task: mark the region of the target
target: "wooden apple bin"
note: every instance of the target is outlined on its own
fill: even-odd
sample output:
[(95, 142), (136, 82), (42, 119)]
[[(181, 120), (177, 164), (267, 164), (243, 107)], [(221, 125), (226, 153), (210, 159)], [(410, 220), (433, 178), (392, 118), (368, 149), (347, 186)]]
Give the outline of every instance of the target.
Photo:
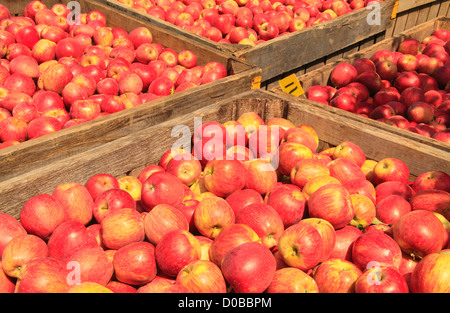
[[(229, 76), (219, 80), (143, 104), (137, 107), (132, 108), (74, 126), (0, 150), (0, 181), (5, 181), (19, 175), (29, 173), (41, 167), (99, 146), (177, 116), (181, 116), (201, 107), (208, 105), (228, 97), (230, 93), (236, 94), (250, 89), (255, 82), (260, 78), (261, 70), (257, 67), (239, 59), (226, 52), (216, 50), (204, 44), (185, 40), (169, 30), (126, 15), (98, 2), (89, 0), (79, 0), (82, 12), (89, 12), (97, 9), (105, 14), (109, 27), (121, 27), (129, 32), (137, 27), (144, 26), (151, 30), (154, 40), (178, 52), (187, 49), (191, 50), (197, 55), (199, 64), (203, 65), (211, 61), (218, 61), (227, 67)], [(22, 15), (23, 9), (30, 1), (17, 1), (7, 0), (1, 3), (7, 6), (14, 15)], [(51, 0), (42, 1), (49, 7), (58, 2)], [(2, 190), (0, 187), (0, 196), (3, 200)]]
[[(420, 41), (437, 29), (445, 29), (450, 30), (450, 19), (441, 17), (427, 22), (412, 28), (393, 37), (382, 41), (372, 46), (352, 54), (333, 63), (328, 64), (323, 67), (302, 75), (298, 75), (297, 77), (305, 92), (312, 86), (317, 85), (325, 86), (329, 83), (329, 79), (332, 71), (336, 65), (342, 62), (347, 62), (351, 63), (355, 60), (361, 58), (369, 58), (377, 51), (384, 49), (395, 51), (403, 40), (410, 38), (414, 38)], [(449, 171), (450, 167), (450, 145), (440, 141), (402, 129), (346, 111), (323, 104), (318, 102), (305, 100), (325, 111), (331, 112), (337, 115), (351, 119), (363, 125), (372, 126), (384, 131), (386, 131), (396, 136), (410, 140), (418, 144), (424, 144), (442, 151), (442, 155), (447, 155), (447, 163), (443, 163), (439, 170)], [(277, 86), (270, 90), (277, 94), (284, 94), (294, 99), (299, 99), (292, 95), (284, 93), (280, 86)], [(306, 95), (302, 95), (300, 99), (306, 99)], [(425, 159), (421, 162), (427, 162)]]
[(221, 44), (183, 29), (170, 23), (140, 12), (115, 0), (97, 0), (106, 1), (108, 5), (135, 17), (174, 31), (187, 40), (204, 43), (218, 50), (229, 51), (239, 58), (262, 69), (262, 82), (264, 87), (272, 81), (277, 80), (285, 73), (295, 70), (307, 64), (331, 55), (343, 49), (353, 49), (363, 43), (372, 42), (390, 26), (395, 0), (385, 0), (380, 3), (380, 23), (368, 26), (367, 17), (370, 12), (369, 8), (363, 8), (314, 26), (278, 37), (252, 47), (238, 44)]
[(150, 126), (87, 151), (49, 163), (39, 168), (4, 181), (0, 182), (0, 206), (4, 212), (17, 217), (25, 201), (35, 195), (42, 193), (51, 193), (58, 184), (76, 182), (83, 184), (94, 174), (107, 173), (118, 178), (125, 175), (137, 176), (145, 166), (158, 163), (161, 156), (182, 138), (180, 133), (173, 128), (182, 125), (188, 126), (192, 135), (194, 128), (194, 118), (202, 117), (202, 122), (215, 121), (223, 123), (236, 119), (245, 112), (256, 112), (266, 121), (273, 117), (285, 117), (297, 126), (303, 124), (311, 125), (317, 131), (320, 142), (318, 151), (337, 145), (344, 141), (352, 141), (363, 149), (368, 159), (379, 160), (389, 157), (398, 158), (404, 161), (409, 167), (412, 179), (422, 172), (449, 168), (450, 153), (433, 146), (398, 136), (386, 130), (320, 109), (309, 101), (294, 99), (285, 94), (276, 94), (269, 91), (259, 89), (245, 92), (185, 114), (156, 125)]

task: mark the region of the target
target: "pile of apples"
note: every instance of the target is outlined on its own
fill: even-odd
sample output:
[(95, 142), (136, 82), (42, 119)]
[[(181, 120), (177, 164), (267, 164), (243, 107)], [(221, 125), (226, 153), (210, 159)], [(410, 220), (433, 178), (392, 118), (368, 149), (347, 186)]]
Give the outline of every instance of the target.
[(308, 99), (316, 101), (370, 118), (399, 128), (408, 130), (450, 144), (450, 30), (440, 29), (435, 31), (421, 41), (411, 38), (404, 40), (394, 52), (385, 49), (377, 51), (369, 58), (360, 58), (351, 63), (343, 62), (337, 65), (332, 71), (328, 86), (313, 86), (308, 89), (307, 94)]
[(27, 200), (20, 212), (20, 222), (7, 213), (0, 213), (0, 292), (37, 292), (222, 293), (294, 293), (298, 292), (367, 293), (450, 292), (449, 206), (450, 202), (450, 175), (438, 170), (424, 173), (411, 180), (408, 167), (402, 160), (391, 158), (375, 161), (367, 159), (359, 145), (346, 141), (335, 147), (320, 150), (316, 130), (308, 125), (295, 125), (285, 118), (272, 118), (265, 123), (257, 113), (250, 112), (224, 124), (210, 121), (197, 126), (192, 137), (193, 151), (173, 146), (161, 156), (158, 163), (144, 166), (136, 175), (116, 177), (106, 173), (95, 174), (83, 183), (70, 182), (56, 186), (52, 194), (39, 194)]
[[(262, 42), (324, 22), (365, 7), (372, 1), (366, 0), (115, 0), (140, 12), (160, 19), (216, 42), (223, 43), (240, 44), (253, 46)], [(375, 0), (380, 3), (383, 0)]]
[(40, 1), (31, 1), (24, 9), (23, 16), (12, 16), (6, 6), (0, 4), (0, 148), (6, 147), (109, 114), (140, 105), (149, 101), (226, 77), (227, 73), (225, 66), (217, 62), (210, 62), (204, 65), (197, 65), (197, 55), (190, 50), (177, 52), (158, 43), (154, 42), (151, 31), (145, 27), (138, 27), (128, 33), (125, 29), (107, 27), (105, 15), (100, 10), (81, 14), (75, 23), (68, 23), (71, 13), (65, 5), (59, 3), (49, 8)]

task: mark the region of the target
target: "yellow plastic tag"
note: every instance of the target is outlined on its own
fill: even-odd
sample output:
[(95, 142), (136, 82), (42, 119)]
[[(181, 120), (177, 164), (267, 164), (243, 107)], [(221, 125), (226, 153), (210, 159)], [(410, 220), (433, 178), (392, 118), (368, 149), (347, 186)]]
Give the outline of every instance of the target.
[(304, 91), (300, 83), (295, 74), (286, 77), (278, 81), (281, 87), (284, 92), (298, 97), (304, 94)]
[(256, 76), (258, 77), (254, 77), (251, 82), (251, 89), (260, 89), (261, 82), (262, 78), (261, 76)]
[(400, 1), (399, 0), (395, 2), (391, 16), (391, 19), (395, 19), (397, 17), (398, 9)]

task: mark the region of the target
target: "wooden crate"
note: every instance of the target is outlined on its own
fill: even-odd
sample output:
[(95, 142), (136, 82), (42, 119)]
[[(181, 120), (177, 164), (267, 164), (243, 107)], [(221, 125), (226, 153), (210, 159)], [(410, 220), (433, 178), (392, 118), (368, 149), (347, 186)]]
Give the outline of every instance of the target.
[[(47, 135), (24, 142), (18, 145), (6, 148), (0, 150), (0, 182), (15, 176), (29, 172), (40, 167), (112, 141), (137, 131), (218, 101), (227, 97), (232, 93), (239, 93), (250, 89), (254, 80), (260, 78), (261, 70), (257, 67), (239, 59), (228, 53), (216, 50), (204, 44), (186, 40), (170, 31), (134, 18), (119, 12), (103, 4), (89, 0), (79, 0), (82, 12), (97, 10), (104, 12), (110, 27), (121, 27), (129, 31), (140, 26), (147, 26), (151, 31), (155, 42), (161, 43), (179, 52), (185, 49), (189, 49), (195, 52), (201, 65), (211, 61), (218, 61), (227, 67), (229, 76), (220, 80), (149, 102), (145, 104), (100, 118)], [(16, 15), (21, 15), (24, 7), (29, 1), (18, 1), (6, 0), (5, 5), (10, 8), (12, 13)], [(44, 3), (48, 6), (58, 2), (51, 0), (45, 0)]]
[(194, 41), (205, 43), (216, 49), (224, 51), (231, 51), (236, 57), (262, 68), (262, 79), (263, 87), (282, 74), (296, 69), (346, 48), (350, 47), (361, 42), (366, 42), (368, 38), (384, 33), (391, 23), (391, 16), (396, 0), (384, 0), (380, 5), (381, 21), (379, 25), (368, 26), (367, 17), (371, 11), (367, 8), (358, 10), (326, 22), (292, 33), (276, 38), (252, 47), (234, 44), (220, 44), (149, 15), (140, 12), (115, 0), (106, 0), (107, 4), (134, 17), (174, 30), (179, 34)]
[[(336, 65), (342, 62), (346, 62), (351, 63), (355, 60), (361, 58), (370, 58), (376, 51), (384, 49), (395, 51), (401, 42), (407, 38), (413, 38), (420, 41), (437, 29), (446, 29), (450, 30), (450, 19), (446, 18), (440, 17), (414, 27), (393, 37), (384, 40), (367, 48), (361, 50), (337, 61), (326, 65), (320, 68), (305, 74), (297, 76), (297, 77), (305, 92), (312, 86), (316, 85), (320, 85), (324, 86), (329, 84), (329, 79), (332, 71)], [(413, 140), (419, 143), (423, 143), (441, 150), (445, 153), (450, 153), (450, 145), (434, 139), (430, 138), (405, 130), (394, 127), (378, 121), (363, 117), (359, 115), (336, 108), (317, 102), (310, 101), (310, 102), (328, 112), (332, 112), (337, 115), (346, 117), (365, 124), (366, 125), (371, 125), (390, 132), (399, 136)], [(280, 85), (269, 90), (275, 93), (280, 94), (284, 93)], [(449, 167), (441, 169), (449, 171)], [(306, 99), (305, 94), (300, 97)], [(289, 97), (296, 98), (295, 96), (289, 95)]]
[(450, 17), (450, 0), (400, 0), (398, 8), (397, 15), (395, 19), (386, 30), (386, 38), (394, 36), (413, 27), (439, 17)]
[(284, 117), (290, 120), (296, 125), (306, 124), (314, 127), (320, 140), (318, 151), (337, 145), (346, 140), (352, 141), (361, 146), (369, 159), (378, 160), (388, 157), (401, 158), (409, 167), (412, 179), (422, 172), (450, 168), (450, 154), (439, 149), (407, 138), (402, 138), (385, 130), (319, 109), (308, 101), (291, 98), (284, 94), (276, 94), (269, 91), (259, 89), (245, 92), (178, 117), (133, 133), (114, 141), (65, 159), (59, 160), (5, 181), (0, 182), (0, 207), (2, 211), (17, 217), (25, 201), (35, 195), (42, 193), (51, 193), (58, 184), (73, 182), (84, 184), (93, 174), (108, 173), (118, 178), (125, 175), (137, 175), (145, 166), (158, 163), (161, 156), (183, 137), (176, 131), (172, 134), (175, 126), (186, 125), (193, 134), (195, 118), (201, 117), (203, 123), (210, 121), (224, 122), (237, 119), (244, 112), (257, 112), (266, 121), (273, 117)]

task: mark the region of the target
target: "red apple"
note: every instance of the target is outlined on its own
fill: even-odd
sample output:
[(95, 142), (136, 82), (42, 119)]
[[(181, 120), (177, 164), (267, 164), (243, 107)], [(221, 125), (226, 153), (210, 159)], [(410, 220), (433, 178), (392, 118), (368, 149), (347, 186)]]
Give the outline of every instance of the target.
[(33, 78), (19, 72), (17, 72), (12, 74), (5, 80), (4, 87), (8, 89), (11, 93), (22, 93), (28, 95), (32, 97), (34, 94), (36, 90), (36, 85), (33, 79)]
[[(16, 280), (6, 275), (4, 271), (2, 271), (4, 270), (0, 271), (0, 292), (5, 294), (8, 293), (14, 293)], [(0, 261), (0, 268), (2, 268), (2, 261)]]
[(73, 220), (67, 220), (60, 224), (53, 232), (48, 239), (47, 243), (48, 247), (48, 256), (56, 259), (60, 260), (70, 253), (78, 249), (82, 249), (94, 247), (98, 247), (98, 244), (95, 238), (90, 235), (87, 229), (84, 225), (77, 221)]
[(376, 206), (377, 218), (380, 222), (387, 224), (394, 224), (402, 216), (407, 213), (411, 211), (411, 206), (408, 201), (403, 198), (402, 196), (398, 195), (390, 195), (380, 201), (378, 201)]
[(67, 269), (63, 266), (62, 262), (50, 257), (45, 257), (43, 258), (39, 258), (26, 263), (20, 270), (20, 277), (16, 284), (15, 293), (65, 293), (69, 287), (67, 280), (68, 273)]
[(52, 195), (54, 199), (60, 203), (64, 210), (66, 220), (70, 219), (73, 220), (78, 221), (84, 225), (86, 225), (92, 220), (93, 214), (94, 202), (89, 192), (85, 186), (81, 184), (77, 183), (66, 183), (58, 185), (54, 190)]
[(18, 278), (20, 273), (20, 269), (29, 261), (48, 256), (48, 250), (47, 243), (39, 237), (29, 234), (13, 237), (5, 247), (2, 254), (2, 264), (3, 270), (8, 276)]
[(79, 276), (75, 276), (73, 279), (73, 284), (78, 284), (86, 282), (93, 282), (105, 286), (112, 278), (114, 271), (113, 263), (109, 258), (106, 252), (100, 246), (95, 246), (69, 251), (61, 261), (66, 268), (69, 269), (73, 266), (74, 270), (79, 270)]
[(234, 248), (244, 243), (249, 242), (260, 242), (260, 238), (256, 232), (249, 226), (245, 224), (239, 223), (230, 225), (224, 228), (219, 234), (211, 243), (209, 249), (209, 258), (212, 262), (218, 266), (222, 264), (223, 259), (228, 252)]
[(352, 65), (348, 63), (344, 62), (339, 64), (333, 69), (333, 70), (330, 76), (330, 80), (334, 87), (339, 88), (347, 85), (352, 82), (356, 80), (358, 74), (356, 68)]
[(174, 230), (168, 233), (164, 236), (162, 238), (156, 246), (155, 255), (158, 268), (165, 274), (172, 277), (176, 277), (181, 270), (192, 261), (199, 260), (201, 256), (201, 248), (198, 239), (193, 235), (187, 231), (179, 229), (181, 230)]
[(268, 293), (318, 293), (319, 291), (318, 285), (314, 279), (303, 271), (299, 269), (291, 267), (284, 267), (286, 268), (277, 269), (270, 284), (265, 292)]
[(446, 192), (442, 190), (434, 189), (428, 190), (422, 190), (417, 192), (411, 196), (409, 200), (413, 211), (418, 210), (425, 210), (438, 213), (444, 215), (448, 220), (450, 217), (450, 215), (447, 209), (450, 202), (450, 193)]
[(277, 245), (279, 237), (280, 237), (284, 230), (284, 225), (283, 221), (276, 210), (269, 205), (256, 203), (248, 205), (241, 210), (236, 216), (236, 224), (244, 224), (250, 226), (254, 230), (261, 240), (261, 242), (269, 248), (272, 248)]
[(28, 127), (27, 123), (13, 116), (9, 116), (0, 121), (0, 140), (3, 142), (8, 141), (12, 141), (10, 140), (21, 142), (26, 141), (28, 137), (27, 132)]
[(201, 200), (198, 205), (194, 213), (194, 222), (196, 227), (200, 234), (211, 239), (213, 239), (217, 237), (223, 229), (230, 225), (235, 224), (235, 215), (233, 210), (226, 200), (222, 198), (218, 197), (212, 197), (210, 198), (206, 198)]
[(287, 228), (297, 223), (303, 218), (305, 211), (307, 200), (306, 196), (302, 192), (301, 188), (295, 185), (291, 184), (284, 184), (273, 188), (265, 197), (264, 202), (268, 205), (275, 209), (283, 222), (284, 228)]
[(333, 250), (330, 256), (330, 259), (334, 258), (338, 258), (344, 260), (352, 262), (352, 250), (354, 241), (361, 235), (364, 233), (361, 230), (351, 225), (348, 225), (344, 227), (335, 231), (336, 242)]
[(354, 213), (350, 195), (346, 189), (346, 188), (341, 185), (335, 184), (329, 184), (321, 187), (310, 196), (308, 200), (308, 212), (311, 217), (321, 218), (326, 220), (332, 224), (335, 229), (341, 228), (347, 225), (353, 219)]
[(72, 79), (73, 75), (69, 68), (63, 64), (57, 63), (58, 64), (53, 64), (48, 67), (44, 72), (41, 77), (42, 77), (42, 82), (44, 90), (53, 91), (60, 94), (64, 88)]
[(119, 183), (115, 177), (109, 174), (105, 173), (100, 173), (92, 176), (86, 181), (85, 186), (89, 192), (94, 202), (98, 196), (103, 193), (107, 190), (112, 189), (120, 189)]
[(420, 87), (421, 83), (421, 81), (417, 73), (415, 72), (401, 72), (395, 79), (393, 85), (401, 92), (405, 90), (406, 88), (411, 87)]
[(153, 37), (151, 32), (148, 28), (144, 27), (138, 27), (129, 32), (129, 36), (128, 37), (132, 42), (136, 50), (141, 44), (148, 43), (152, 43), (152, 41)]
[(397, 47), (397, 51), (402, 53), (405, 54), (416, 55), (422, 52), (422, 47), (421, 42), (416, 39), (410, 38), (405, 40), (400, 43), (398, 49)]
[(288, 266), (300, 269), (300, 270), (305, 271), (310, 270), (322, 261), (323, 261), (323, 254), (324, 240), (319, 230), (312, 223), (302, 223), (301, 221), (285, 229), (285, 230), (278, 242), (278, 248), (283, 260)]
[(125, 208), (118, 210), (114, 210), (107, 214), (101, 222), (101, 230), (102, 242), (107, 248), (116, 250), (130, 243), (135, 242), (143, 241), (145, 238), (144, 221), (142, 215), (137, 210), (129, 208)]
[(297, 163), (302, 160), (307, 159), (313, 159), (313, 151), (305, 145), (295, 141), (286, 141), (281, 143), (278, 150), (279, 158), (278, 170), (284, 175), (289, 176)]
[(165, 204), (159, 204), (152, 208), (152, 210), (147, 213), (144, 218), (144, 225), (145, 233), (147, 240), (151, 242), (152, 244), (157, 245), (163, 236), (172, 230), (179, 229), (189, 231), (189, 223), (187, 219), (183, 213), (179, 210), (172, 206)]
[(392, 81), (393, 80), (397, 77), (398, 69), (397, 64), (392, 61), (388, 60), (384, 60), (377, 63), (376, 64), (376, 71), (382, 80)]
[(450, 285), (447, 278), (449, 274), (449, 269), (448, 264), (450, 256), (448, 249), (439, 253), (433, 253), (426, 256), (418, 262), (412, 273), (410, 282), (411, 286), (411, 291), (415, 293), (450, 293)]
[(321, 263), (313, 270), (313, 274), (312, 276), (317, 284), (320, 293), (354, 293), (355, 287), (355, 283), (362, 273), (362, 271), (354, 264), (349, 261), (336, 258), (332, 259), (329, 259)]
[(352, 142), (348, 141), (344, 141), (335, 148), (333, 154), (333, 159), (336, 159), (342, 157), (350, 160), (357, 164), (357, 165), (361, 167), (365, 161), (366, 157), (364, 151), (356, 144)]
[(426, 210), (416, 210), (402, 215), (393, 226), (393, 237), (404, 252), (417, 258), (422, 258), (429, 254), (439, 252), (441, 251), (445, 235), (445, 230), (439, 218), (431, 212)]
[(210, 160), (206, 165), (203, 174), (205, 181), (205, 185), (208, 190), (221, 197), (226, 197), (237, 190), (243, 189), (245, 185), (245, 180), (246, 178), (244, 165), (239, 160)]
[(141, 286), (146, 284), (153, 280), (157, 273), (157, 269), (155, 255), (155, 248), (151, 243), (145, 242), (134, 242), (118, 249), (113, 258), (113, 261), (115, 277), (121, 282), (127, 284), (135, 286)]
[(64, 209), (60, 203), (52, 196), (48, 194), (39, 194), (28, 199), (23, 206), (20, 212), (20, 221), (23, 227), (29, 234), (33, 234), (45, 240), (47, 240), (57, 227), (65, 221), (65, 214)]
[(52, 133), (62, 129), (62, 123), (56, 118), (51, 116), (43, 115), (30, 121), (28, 125), (28, 139), (31, 139), (43, 136), (44, 135)]
[(402, 260), (402, 252), (396, 241), (391, 237), (383, 232), (379, 231), (369, 231), (371, 232), (366, 232), (360, 236), (354, 241), (352, 249), (352, 259), (354, 264), (364, 271), (377, 263), (377, 266), (391, 266), (398, 269)]
[(150, 210), (154, 207), (159, 204), (167, 204), (175, 206), (182, 202), (184, 195), (184, 186), (182, 182), (175, 176), (171, 174), (164, 171), (165, 172), (157, 172), (153, 174), (149, 177), (143, 182), (142, 187), (141, 201), (143, 205), (146, 210)]
[(225, 199), (231, 207), (236, 215), (246, 206), (255, 203), (260, 204), (264, 202), (262, 195), (254, 189), (242, 189), (234, 192), (228, 196)]
[(419, 102), (421, 101), (413, 103), (411, 106), (409, 106), (407, 110), (406, 115), (409, 121), (415, 122), (419, 124), (420, 123), (429, 123), (433, 120), (434, 116), (434, 109), (432, 105), (426, 102)]
[(373, 266), (362, 274), (358, 279), (355, 284), (355, 293), (409, 293), (408, 285), (406, 279), (399, 273), (397, 269), (387, 266)]
[(277, 183), (277, 173), (273, 164), (277, 159), (269, 161), (268, 159), (260, 158), (244, 161), (245, 175), (245, 188), (255, 190), (261, 194), (261, 195), (265, 195), (273, 189)]
[(110, 211), (125, 208), (136, 208), (136, 203), (132, 196), (125, 190), (113, 188), (105, 191), (95, 198), (94, 204), (92, 208), (93, 216), (97, 222), (97, 223), (101, 223), (103, 219)]
[(191, 154), (187, 153), (181, 153), (183, 154), (178, 154), (171, 159), (168, 163), (165, 171), (179, 178), (181, 182), (189, 186), (193, 184), (199, 177), (202, 172), (202, 167), (201, 162), (197, 159)]
[(409, 201), (411, 197), (414, 193), (414, 190), (406, 183), (395, 181), (387, 181), (379, 184), (375, 186), (376, 201), (380, 201), (382, 200), (386, 197), (393, 194), (402, 196), (405, 200)]
[[(227, 253), (222, 261), (221, 268), (223, 275), (234, 291), (238, 293), (243, 293), (262, 292), (267, 289), (271, 282), (276, 270), (276, 263), (275, 258), (269, 249), (261, 243), (253, 242), (247, 242), (234, 248)], [(251, 279), (251, 277), (258, 277), (258, 280)]]
[(384, 182), (389, 181), (397, 181), (402, 183), (406, 183), (409, 179), (410, 173), (408, 166), (401, 160), (394, 158), (386, 158), (379, 161), (375, 166), (373, 170), (373, 177), (376, 186)]
[(191, 292), (200, 293), (226, 293), (226, 283), (220, 268), (211, 261), (203, 260), (195, 260), (184, 267), (178, 274), (176, 278), (176, 284), (183, 286)]
[(376, 216), (376, 209), (373, 198), (368, 198), (370, 197), (363, 194), (356, 194), (358, 193), (350, 195), (354, 212), (354, 216), (352, 220), (349, 224), (353, 226), (360, 228), (358, 229), (363, 229), (371, 224), (374, 220)]

